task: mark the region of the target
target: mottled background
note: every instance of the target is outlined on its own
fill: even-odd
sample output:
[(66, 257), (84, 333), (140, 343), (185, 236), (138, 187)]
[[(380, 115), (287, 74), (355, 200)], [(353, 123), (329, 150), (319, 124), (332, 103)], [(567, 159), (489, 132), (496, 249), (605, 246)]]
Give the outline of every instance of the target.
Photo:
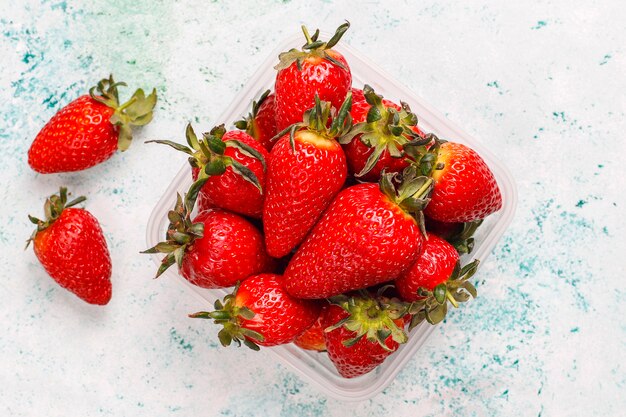
[[(0, 0), (0, 253), (0, 414), (4, 416), (252, 416), (440, 415), (619, 416), (626, 408), (624, 273), (624, 183), (626, 87), (626, 2), (620, 1), (563, 0), (514, 2), (480, 0), (383, 2), (92, 0)], [(217, 347), (214, 329), (186, 318), (186, 314), (205, 307), (176, 282), (152, 279), (154, 264), (137, 253), (145, 247), (145, 226), (149, 213), (185, 158), (141, 142), (147, 138), (180, 138), (188, 119), (207, 130), (271, 50), (303, 23), (332, 31), (345, 17), (353, 24), (345, 39), (489, 147), (511, 170), (519, 187), (520, 201), (515, 221), (477, 276), (480, 298), (450, 315), (389, 388), (371, 400), (353, 405), (327, 398), (268, 355)], [(54, 112), (111, 71), (132, 86), (157, 87), (160, 97), (154, 122), (140, 133), (130, 150), (85, 173), (43, 176), (35, 174), (26, 164), (26, 150), (38, 130)], [(59, 288), (42, 270), (31, 251), (21, 250), (31, 230), (25, 213), (40, 214), (42, 198), (62, 184), (89, 197), (87, 205), (103, 224), (114, 263), (114, 297), (106, 308), (91, 307)]]

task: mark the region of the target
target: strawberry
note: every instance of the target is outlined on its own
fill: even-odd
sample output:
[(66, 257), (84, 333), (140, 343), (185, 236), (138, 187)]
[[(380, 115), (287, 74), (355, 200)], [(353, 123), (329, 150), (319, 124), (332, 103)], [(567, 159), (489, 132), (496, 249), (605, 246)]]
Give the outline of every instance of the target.
[(328, 354), (340, 375), (346, 378), (352, 378), (368, 373), (378, 366), (402, 344), (409, 340), (404, 330), (406, 307), (397, 300), (385, 298), (381, 296), (375, 297), (363, 292), (358, 295), (348, 297), (344, 295), (333, 298), (333, 302), (322, 317), (322, 325), (325, 329), (325, 341)]
[(259, 350), (259, 346), (272, 346), (289, 343), (311, 326), (318, 318), (320, 311), (320, 303), (294, 298), (285, 292), (283, 287), (284, 277), (274, 274), (262, 274), (249, 277), (236, 287), (232, 294), (227, 295), (222, 302), (217, 300), (214, 306), (216, 310), (212, 312), (199, 312), (189, 316), (195, 318), (214, 319), (214, 323), (223, 325), (223, 329), (217, 334), (222, 346), (229, 346), (233, 340), (239, 345), (243, 342), (247, 346), (254, 350)]
[(377, 95), (369, 85), (365, 85), (363, 91), (357, 90), (357, 99), (362, 99), (354, 103), (351, 113), (355, 125), (351, 131), (339, 140), (344, 146), (350, 172), (363, 181), (377, 182), (383, 170), (387, 172), (400, 172), (411, 163), (403, 149), (410, 141), (414, 145), (424, 145), (430, 141), (423, 138), (421, 132), (417, 126), (417, 117), (410, 110), (409, 106), (405, 103), (399, 106)]
[(356, 99), (350, 111), (355, 127), (338, 141), (343, 144), (350, 171), (363, 181), (377, 182), (383, 169), (387, 172), (400, 172), (411, 163), (404, 151), (404, 146), (409, 143), (413, 145), (423, 145), (429, 142), (417, 126), (417, 118), (405, 102), (400, 106), (377, 95), (369, 85), (365, 85), (362, 91), (352, 88), (353, 94), (356, 90)]
[(200, 212), (192, 221), (190, 218), (192, 197), (187, 197), (184, 202), (179, 194), (175, 209), (167, 213), (171, 223), (168, 229), (166, 242), (162, 242), (141, 253), (163, 253), (167, 254), (157, 272), (157, 277), (176, 262), (181, 275), (192, 284), (205, 288), (220, 288), (232, 286), (251, 275), (274, 270), (274, 262), (266, 253), (262, 236), (258, 229), (243, 217), (220, 209), (211, 209)]
[(431, 174), (434, 181), (434, 188), (431, 201), (424, 213), (432, 219), (444, 222), (468, 222), (484, 218), (490, 214), (500, 209), (502, 205), (502, 197), (494, 176), (485, 162), (475, 151), (463, 144), (442, 141), (438, 141), (437, 145), (429, 151), (430, 155), (437, 155)]
[(339, 26), (333, 37), (327, 42), (318, 41), (319, 29), (311, 37), (306, 27), (301, 26), (307, 42), (301, 50), (293, 49), (279, 55), (280, 62), (275, 67), (278, 71), (275, 84), (276, 106), (276, 123), (278, 132), (295, 123), (302, 122), (303, 113), (314, 105), (316, 95), (323, 101), (329, 101), (336, 109), (340, 108), (351, 86), (352, 78), (348, 64), (340, 53), (332, 49), (339, 41), (350, 25), (346, 23)]
[(392, 280), (410, 267), (419, 255), (424, 237), (421, 211), (428, 201), (427, 197), (432, 187), (432, 179), (425, 177), (418, 177), (415, 169), (411, 167), (406, 170), (400, 185), (394, 183), (395, 174), (386, 174), (382, 176), (380, 184), (367, 183), (355, 185), (341, 191), (294, 255), (285, 272), (286, 288), (289, 293), (299, 298), (324, 298)]
[(265, 181), (265, 161), (269, 155), (263, 146), (243, 131), (226, 131), (222, 125), (213, 128), (210, 133), (205, 133), (202, 139), (198, 139), (191, 125), (187, 125), (186, 132), (187, 146), (166, 140), (154, 140), (149, 142), (165, 144), (189, 155), (189, 162), (192, 168), (192, 176), (195, 182), (191, 189), (200, 189), (199, 193), (192, 192), (188, 195), (198, 195), (198, 209), (202, 210), (215, 207), (222, 208), (251, 217), (260, 218), (263, 205), (263, 188)]
[(483, 221), (482, 219), (464, 223), (452, 223), (440, 222), (432, 219), (426, 218), (426, 227), (427, 231), (444, 239), (457, 249), (458, 254), (468, 254), (472, 252), (474, 245), (474, 234)]
[(467, 301), (470, 295), (476, 298), (476, 291), (473, 285), (468, 281), (475, 272), (478, 266), (477, 260), (467, 265), (461, 270), (457, 250), (449, 242), (431, 233), (425, 243), (423, 252), (411, 268), (395, 280), (395, 286), (402, 299), (408, 302), (418, 302), (413, 308), (414, 319), (411, 326), (416, 325), (424, 319), (433, 324), (439, 323), (446, 315), (448, 301), (456, 308), (459, 302)]
[(86, 210), (72, 207), (87, 199), (83, 196), (67, 202), (67, 188), (61, 187), (59, 194), (50, 196), (46, 201), (44, 208), (46, 216), (45, 220), (40, 220), (29, 215), (30, 221), (38, 226), (28, 241), (27, 247), (32, 240), (34, 247), (34, 252), (48, 274), (60, 285), (90, 304), (105, 305), (110, 301), (112, 292), (111, 277), (111, 260), (105, 239), (100, 226), (96, 218)]
[(127, 103), (120, 105), (117, 88), (127, 84), (114, 81), (111, 75), (108, 79), (102, 79), (96, 86), (91, 88), (88, 95), (84, 95), (71, 102), (56, 113), (37, 135), (28, 152), (28, 162), (32, 169), (40, 173), (51, 173), (79, 171), (92, 167), (110, 158), (116, 150), (125, 151), (130, 145), (132, 138), (131, 126), (146, 126), (152, 119), (152, 112), (157, 100), (156, 90), (146, 97), (142, 89), (138, 89)]
[(321, 310), (319, 317), (313, 324), (294, 340), (294, 344), (299, 347), (306, 350), (311, 350), (321, 352), (326, 350), (324, 328), (322, 325), (322, 319), (328, 306), (324, 305)]
[(270, 94), (270, 90), (266, 90), (257, 101), (253, 101), (251, 113), (245, 118), (236, 122), (235, 125), (238, 129), (243, 130), (260, 143), (269, 153), (274, 145), (271, 140), (278, 132), (276, 126), (275, 113), (275, 94)]
[(322, 104), (317, 98), (315, 108), (306, 112), (303, 123), (293, 125), (277, 142), (270, 153), (266, 184), (266, 194), (263, 210), (263, 219), (266, 243), (269, 255), (279, 258), (289, 254), (306, 236), (328, 205), (343, 186), (347, 175), (347, 167), (343, 150), (335, 138), (350, 128), (350, 124), (348, 111), (351, 104), (351, 96), (349, 92), (345, 101), (331, 125), (327, 128), (331, 111), (329, 102)]

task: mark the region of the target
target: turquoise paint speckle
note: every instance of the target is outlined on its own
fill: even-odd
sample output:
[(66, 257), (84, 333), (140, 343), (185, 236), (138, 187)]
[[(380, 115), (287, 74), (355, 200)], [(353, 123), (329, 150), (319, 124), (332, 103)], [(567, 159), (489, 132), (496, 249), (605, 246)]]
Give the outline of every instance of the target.
[(536, 25), (530, 28), (533, 30), (541, 29), (547, 25), (547, 22), (542, 20), (539, 20)]
[(603, 58), (599, 64), (600, 65), (606, 65), (612, 57), (612, 55), (610, 54), (605, 54)]

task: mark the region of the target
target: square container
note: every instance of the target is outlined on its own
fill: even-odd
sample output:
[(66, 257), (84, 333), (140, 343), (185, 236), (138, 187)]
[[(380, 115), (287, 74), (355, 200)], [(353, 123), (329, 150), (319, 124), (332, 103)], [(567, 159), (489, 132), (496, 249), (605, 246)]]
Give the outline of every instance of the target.
[[(344, 55), (351, 68), (354, 86), (361, 88), (365, 82), (372, 86), (377, 93), (397, 103), (400, 99), (409, 104), (413, 112), (417, 114), (422, 131), (435, 133), (438, 137), (469, 145), (481, 155), (493, 172), (501, 190), (503, 203), (502, 209), (485, 220), (475, 236), (475, 246), (470, 258), (477, 258), (484, 262), (512, 220), (517, 202), (517, 192), (511, 175), (492, 153), (397, 81), (354, 49), (341, 42), (334, 48)], [(403, 345), (380, 366), (370, 373), (357, 378), (345, 379), (339, 375), (325, 353), (305, 351), (292, 344), (263, 349), (273, 352), (279, 361), (288, 365), (305, 380), (313, 384), (321, 391), (335, 398), (346, 401), (360, 401), (373, 397), (389, 385), (404, 366), (414, 355), (435, 327), (425, 322), (411, 331), (408, 343)], [(276, 72), (273, 68), (280, 52), (302, 47), (303, 34), (295, 34), (283, 42), (265, 61), (218, 119), (218, 123), (231, 124), (249, 112), (251, 104), (266, 88), (273, 88)], [(183, 194), (192, 183), (189, 167), (187, 162), (173, 180), (151, 214), (147, 227), (147, 243), (150, 248), (164, 238), (168, 224), (167, 214), (174, 206), (177, 192)], [(225, 289), (211, 290), (195, 287), (178, 275), (175, 266), (163, 273), (165, 279), (174, 279), (189, 288), (190, 292), (211, 304), (228, 293)], [(159, 265), (163, 255), (153, 255), (154, 261)], [(325, 33), (322, 39), (330, 39), (331, 35)], [(464, 264), (470, 259), (463, 259)]]

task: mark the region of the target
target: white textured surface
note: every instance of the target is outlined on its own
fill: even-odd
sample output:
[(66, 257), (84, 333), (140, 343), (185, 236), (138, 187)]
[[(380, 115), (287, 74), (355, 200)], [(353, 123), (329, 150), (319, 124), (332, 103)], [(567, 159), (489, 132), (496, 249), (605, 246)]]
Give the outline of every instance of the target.
[[(4, 1), (0, 3), (0, 157), (2, 206), (0, 220), (0, 415), (100, 416), (141, 415), (309, 416), (372, 415), (619, 415), (626, 406), (626, 372), (620, 360), (626, 347), (624, 295), (624, 177), (626, 90), (624, 45), (626, 5), (619, 1), (536, 1), (518, 5), (496, 1), (402, 2), (284, 2), (102, 1)], [(277, 364), (271, 355), (217, 347), (214, 328), (187, 319), (186, 314), (206, 307), (175, 282), (152, 279), (153, 263), (141, 255), (147, 216), (184, 159), (142, 141), (148, 138), (180, 139), (188, 119), (207, 130), (275, 44), (303, 23), (330, 31), (346, 17), (353, 24), (345, 39), (484, 143), (509, 166), (519, 184), (520, 204), (514, 224), (478, 276), (480, 298), (452, 314), (384, 393), (369, 401), (349, 406), (327, 398)], [(36, 176), (26, 165), (26, 150), (39, 128), (59, 108), (110, 71), (133, 86), (157, 87), (161, 98), (154, 122), (140, 133), (130, 150), (83, 174)], [(62, 184), (89, 197), (87, 208), (102, 221), (114, 261), (114, 298), (106, 308), (89, 307), (55, 285), (22, 244), (31, 232), (25, 213), (40, 214), (42, 198)]]

